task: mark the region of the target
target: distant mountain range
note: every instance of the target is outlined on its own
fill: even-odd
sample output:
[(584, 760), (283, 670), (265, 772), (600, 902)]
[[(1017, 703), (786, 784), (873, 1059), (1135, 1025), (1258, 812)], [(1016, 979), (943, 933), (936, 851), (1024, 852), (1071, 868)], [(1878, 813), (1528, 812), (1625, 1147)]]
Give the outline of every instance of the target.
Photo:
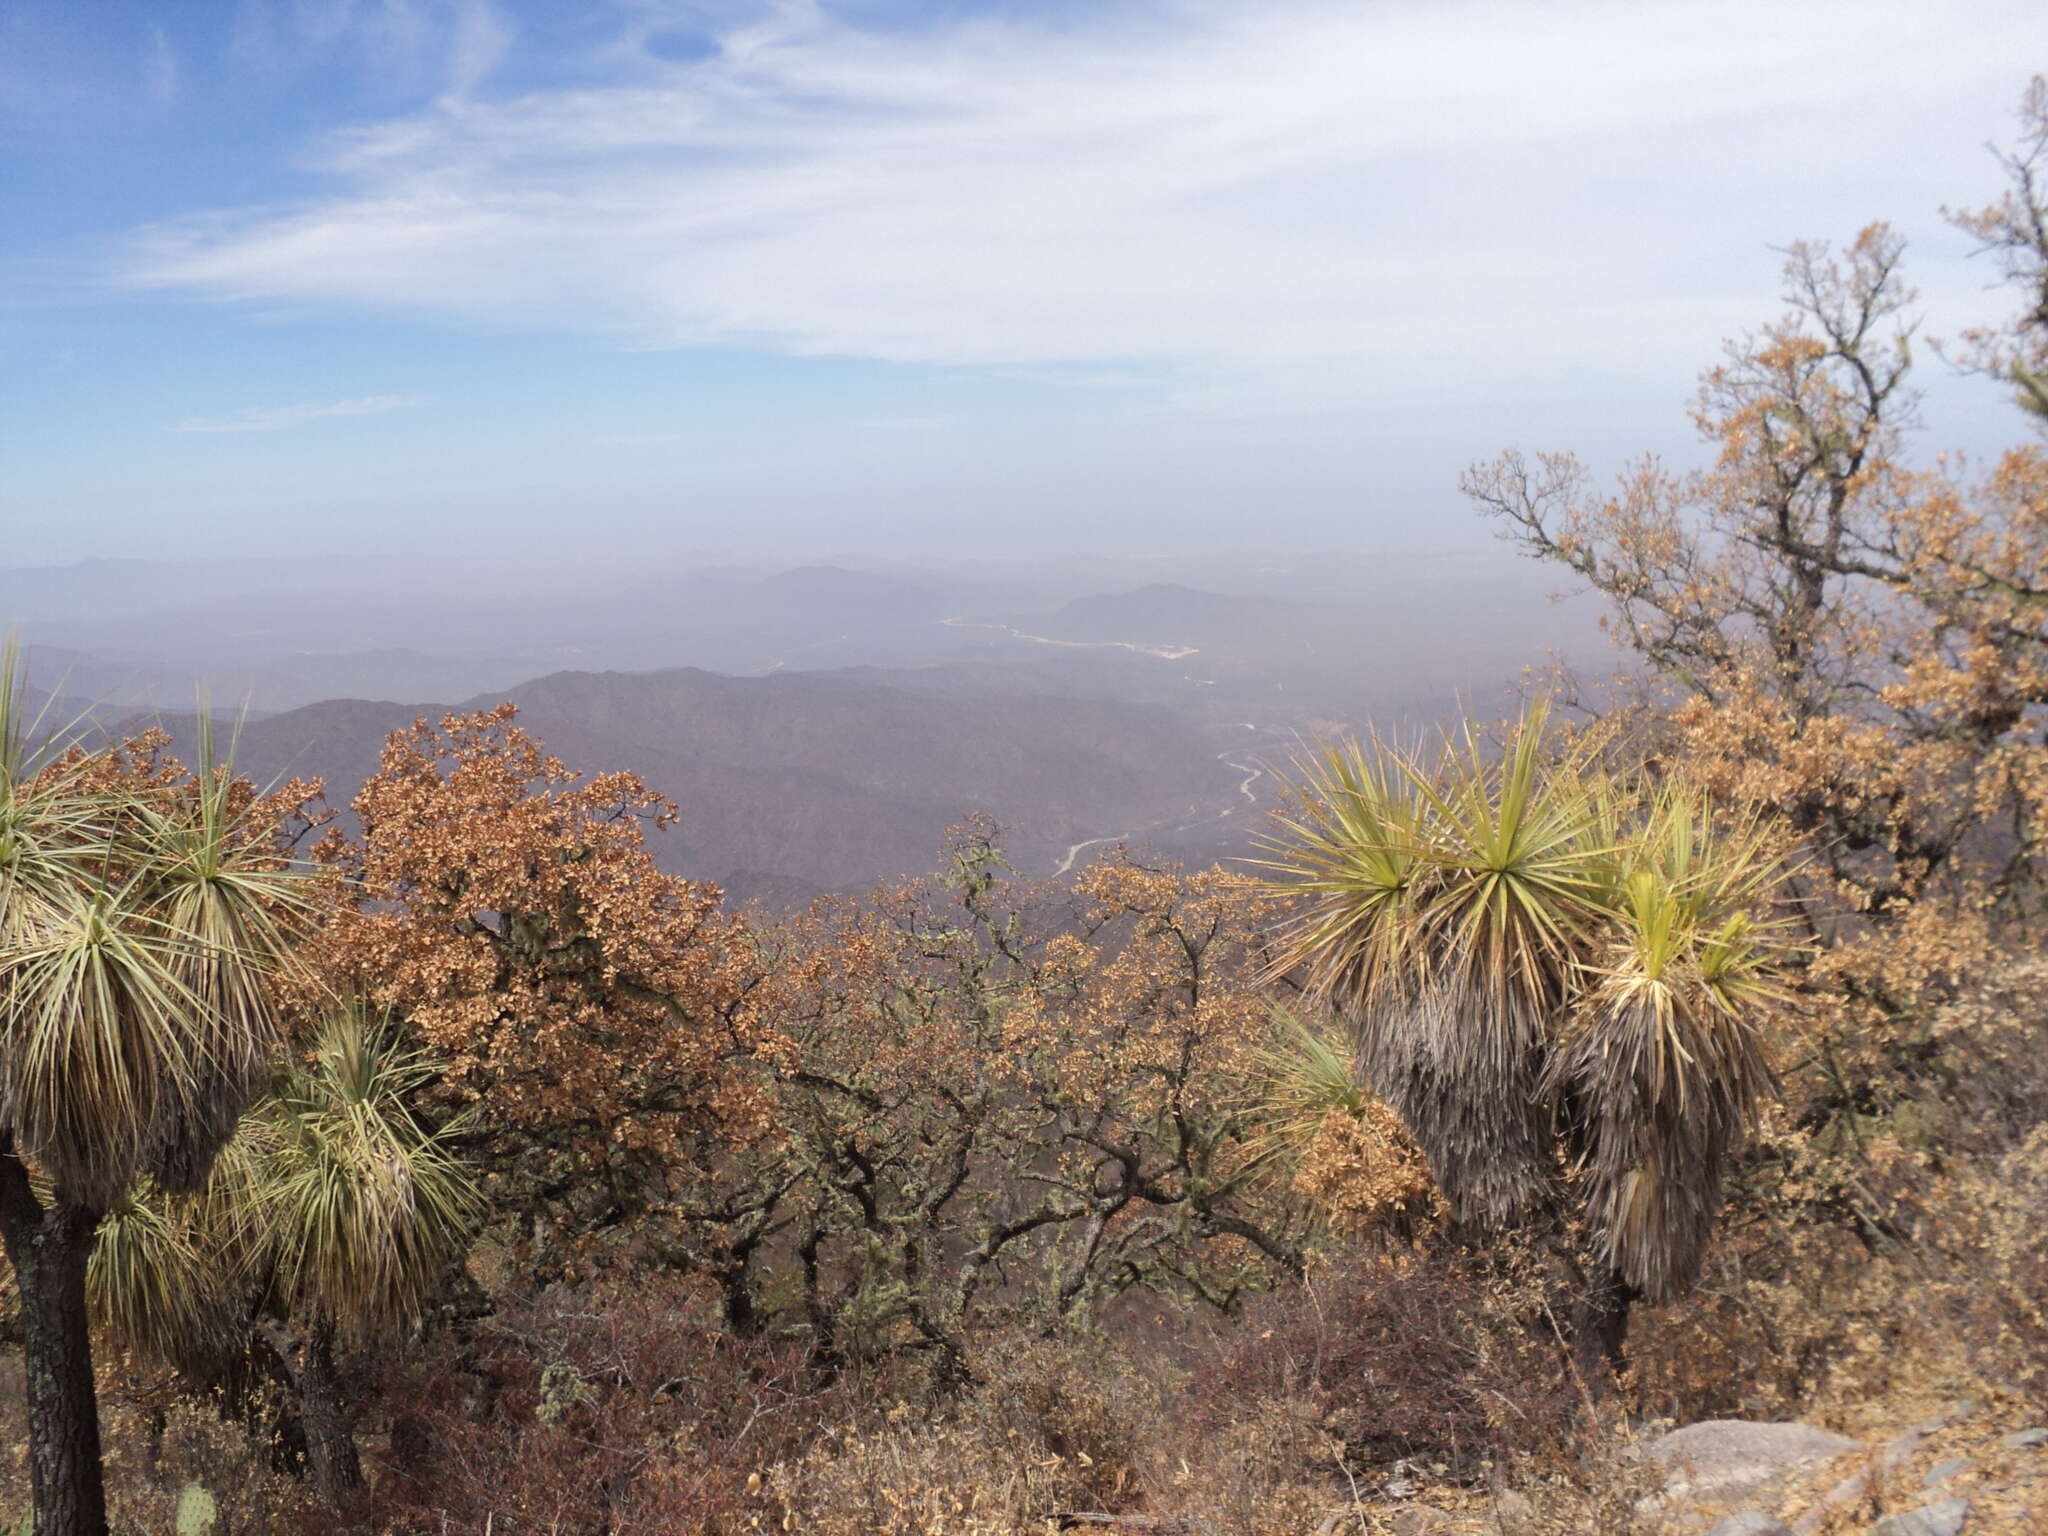
[[(665, 866), (726, 885), (736, 896), (786, 901), (933, 868), (945, 830), (975, 812), (989, 812), (1010, 831), (1012, 858), (1025, 873), (1049, 874), (1067, 847), (1084, 839), (1195, 820), (1232, 802), (1238, 777), (1200, 728), (1160, 707), (984, 689), (950, 696), (903, 691), (855, 675), (788, 674), (746, 679), (682, 668), (649, 674), (563, 672), (451, 706), (464, 712), (511, 700), (522, 723), (573, 769), (590, 772), (630, 769), (683, 805), (681, 827), (656, 843)], [(236, 766), (264, 784), (292, 776), (323, 778), (338, 806), (374, 771), (385, 735), (441, 708), (334, 699), (243, 724), (236, 745)], [(159, 717), (174, 736), (191, 739), (190, 714)], [(157, 716), (125, 720), (115, 729), (129, 731)]]
[(1267, 597), (1231, 595), (1194, 589), (1174, 583), (1155, 583), (1122, 594), (1085, 596), (1065, 604), (1051, 617), (1047, 632), (1055, 637), (1084, 641), (1131, 641), (1184, 646), (1287, 629), (1303, 611), (1302, 606)]
[[(683, 826), (660, 847), (665, 864), (780, 902), (928, 870), (947, 826), (983, 810), (1011, 828), (1013, 859), (1025, 873), (1050, 874), (1119, 835), (1194, 860), (1243, 852), (1271, 791), (1270, 769), (1306, 737), (1511, 707), (1506, 681), (1550, 650), (1597, 654), (1589, 614), (1545, 601), (1540, 575), (1501, 556), (1453, 555), (1217, 563), (1070, 561), (1019, 567), (684, 567), (630, 559), (609, 575), (506, 564), (451, 570), (410, 562), (229, 561), (193, 566), (102, 560), (48, 571), (0, 571), (0, 615), (28, 640), (31, 683), (112, 727), (158, 718), (189, 740), (197, 686), (215, 714), (240, 720), (239, 764), (260, 779), (317, 775), (341, 804), (374, 768), (384, 736), (416, 718), (513, 700), (527, 726), (578, 771), (633, 770), (684, 807)], [(1107, 585), (1107, 573), (1156, 577)]]
[(1285, 696), (1294, 714), (1343, 719), (1385, 705), (1393, 681), (1415, 693), (1461, 689), (1511, 673), (1549, 648), (1592, 644), (1593, 628), (1585, 608), (1546, 603), (1542, 573), (1503, 554), (1307, 559), (1209, 568), (1216, 581), (1104, 579), (1147, 569), (1143, 562), (879, 570), (817, 564), (783, 570), (705, 565), (677, 569), (626, 554), (610, 573), (472, 562), (238, 560), (187, 564), (118, 560), (39, 570), (0, 570), (0, 628), (15, 627), (33, 650), (38, 681), (64, 692), (135, 707), (189, 709), (197, 681), (218, 706), (276, 711), (339, 696), (427, 703), (469, 696), (561, 670), (644, 671), (687, 666), (728, 673), (1039, 663), (1054, 692), (1099, 691), (1149, 701), (1187, 694), (1187, 707), (1221, 716)]

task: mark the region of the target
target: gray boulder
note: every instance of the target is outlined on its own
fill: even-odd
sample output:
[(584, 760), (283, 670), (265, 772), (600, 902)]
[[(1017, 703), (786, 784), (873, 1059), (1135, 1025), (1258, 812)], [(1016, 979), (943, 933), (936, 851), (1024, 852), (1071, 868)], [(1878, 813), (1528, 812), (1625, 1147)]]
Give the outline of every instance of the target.
[(1968, 1468), (1971, 1464), (1969, 1458), (1959, 1456), (1945, 1459), (1929, 1469), (1923, 1476), (1922, 1481), (1923, 1488), (1933, 1489)]
[(1789, 1528), (1774, 1516), (1755, 1509), (1748, 1509), (1727, 1516), (1715, 1523), (1705, 1536), (1791, 1536)]
[(1510, 1489), (1496, 1493), (1493, 1502), (1493, 1511), (1496, 1523), (1507, 1536), (1514, 1536), (1534, 1526), (1538, 1513), (1535, 1502), (1522, 1492)]
[(2002, 1437), (2001, 1444), (2007, 1448), (2024, 1449), (2048, 1447), (2048, 1427), (2032, 1427), (2017, 1431)]
[(1668, 1470), (1665, 1497), (1727, 1504), (1760, 1502), (1757, 1496), (1798, 1469), (1861, 1448), (1857, 1441), (1802, 1423), (1714, 1420), (1691, 1424), (1645, 1443), (1639, 1452)]
[(1967, 1524), (1970, 1506), (1966, 1500), (1953, 1498), (1910, 1511), (1887, 1516), (1870, 1529), (1870, 1536), (1960, 1536)]

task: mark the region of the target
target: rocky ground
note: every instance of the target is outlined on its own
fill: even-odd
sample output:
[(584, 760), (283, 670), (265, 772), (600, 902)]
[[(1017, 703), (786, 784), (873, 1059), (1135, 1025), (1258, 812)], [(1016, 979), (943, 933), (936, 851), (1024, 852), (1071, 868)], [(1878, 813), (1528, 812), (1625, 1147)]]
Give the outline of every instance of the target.
[[(1328, 1514), (1318, 1536), (1367, 1531), (1395, 1536), (2048, 1536), (2048, 1430), (2021, 1404), (1970, 1400), (1950, 1404), (1905, 1427), (1853, 1436), (1806, 1423), (1711, 1420), (1627, 1440), (1618, 1448), (1605, 1496), (1558, 1484), (1473, 1489), (1439, 1485), (1398, 1465), (1377, 1489)], [(1143, 1517), (1071, 1516), (1069, 1525), (1173, 1530)]]

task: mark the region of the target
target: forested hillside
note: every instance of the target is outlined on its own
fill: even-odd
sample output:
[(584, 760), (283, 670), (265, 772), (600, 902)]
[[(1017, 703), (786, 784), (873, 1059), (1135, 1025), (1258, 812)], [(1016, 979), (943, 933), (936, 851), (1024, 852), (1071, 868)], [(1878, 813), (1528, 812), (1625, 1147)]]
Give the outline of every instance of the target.
[(329, 698), (245, 714), (63, 683), (9, 642), (0, 682), (0, 1522), (43, 1536), (744, 1536), (1012, 1536), (1067, 1530), (1218, 1536), (2024, 1536), (2048, 1522), (2048, 198), (2048, 80), (2033, 81), (1997, 203), (1948, 216), (1996, 279), (2002, 314), (1941, 348), (2009, 445), (1981, 462), (1921, 451), (1907, 250), (1888, 225), (1784, 251), (1782, 308), (1700, 376), (1695, 468), (1644, 457), (1608, 475), (1563, 452), (1501, 451), (1463, 477), (1472, 514), (1597, 609), (1615, 652), (1554, 656), (1534, 625), (1515, 668), (1472, 681), (1511, 625), (1480, 593), (1465, 637), (1401, 665), (1368, 643), (1426, 600), (1429, 577), (1378, 607), (1154, 581), (962, 614), (942, 586), (831, 566), (697, 574), (692, 614), (670, 613), (675, 588), (627, 583), (592, 649), (712, 622), (755, 666), (558, 667), (561, 632), (513, 655), (552, 663), (445, 705)]

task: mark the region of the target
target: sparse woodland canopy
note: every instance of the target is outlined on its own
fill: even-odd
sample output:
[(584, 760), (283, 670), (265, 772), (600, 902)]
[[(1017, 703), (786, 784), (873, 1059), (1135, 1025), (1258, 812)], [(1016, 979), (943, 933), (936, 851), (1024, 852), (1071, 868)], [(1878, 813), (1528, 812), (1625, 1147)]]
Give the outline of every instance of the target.
[(1229, 1306), (1269, 1274), (1301, 1268), (1302, 1215), (1276, 1194), (1275, 1149), (1263, 1139), (1255, 1085), (1276, 1030), (1259, 977), (1261, 901), (1249, 881), (1216, 870), (1191, 876), (1113, 856), (1087, 869), (1067, 892), (1012, 878), (985, 823), (961, 829), (947, 876), (822, 909), (769, 930), (767, 942), (805, 977), (784, 1017), (795, 1064), (773, 1082), (775, 1134), (728, 1156), (709, 1148), (676, 1170), (665, 1238), (722, 1285), (728, 1319), (741, 1329), (800, 1327), (831, 1360), (930, 1351), (943, 1375), (967, 1370), (972, 1338), (1000, 1322), (1059, 1328), (1087, 1319), (1106, 1300), (1137, 1288)]
[(682, 812), (635, 776), (559, 763), (502, 707), (397, 731), (351, 811), (308, 850), (312, 786), (261, 793), (223, 768), (180, 769), (161, 737), (34, 761), (0, 678), (0, 1223), (14, 1274), (36, 1536), (103, 1536), (100, 1424), (121, 1529), (372, 1530), (397, 1536), (723, 1536), (774, 1528), (847, 1536), (1009, 1536), (1062, 1521), (1248, 1536), (1368, 1530), (1416, 1484), (1501, 1527), (1511, 1483), (1551, 1500), (1534, 1529), (1641, 1531), (1640, 1473), (1601, 1450), (1613, 1398), (1644, 1417), (1784, 1417), (1961, 1388), (2003, 1404), (2048, 1405), (2048, 1015), (2039, 994), (2048, 774), (2048, 85), (2034, 84), (2001, 204), (1959, 217), (2019, 296), (2011, 324), (1960, 338), (1953, 359), (2017, 398), (2030, 439), (1985, 467), (1911, 459), (1913, 327), (1896, 236), (1790, 249), (1788, 311), (1705, 375), (1696, 413), (1713, 461), (1690, 472), (1639, 462), (1607, 492), (1570, 456), (1505, 454), (1465, 483), (1503, 533), (1604, 597), (1630, 669), (1560, 714), (1453, 732), (1431, 751), (1339, 743), (1303, 762), (1260, 875), (1170, 868), (1119, 848), (1062, 883), (1017, 878), (990, 824), (958, 828), (936, 875), (785, 915), (739, 910), (651, 857)]
[[(1683, 473), (1643, 460), (1604, 493), (1570, 455), (1509, 453), (1467, 475), (1466, 491), (1507, 536), (1608, 598), (1615, 634), (1646, 666), (1635, 689), (1637, 741), (1716, 796), (1769, 809), (1805, 839), (1799, 908), (1816, 947), (1816, 984), (1839, 988), (1857, 1029), (1924, 1017), (1923, 1004), (1984, 965), (2013, 925), (2038, 918), (2048, 817), (2048, 753), (2041, 736), (2048, 699), (2048, 454), (2038, 440), (2007, 450), (1992, 464), (1912, 465), (1914, 324), (1900, 238), (1875, 224), (1838, 253), (1809, 242), (1792, 246), (1785, 265), (1787, 314), (1736, 343), (1703, 380), (1694, 417), (1717, 455), (1711, 467)], [(2001, 267), (2018, 300), (2010, 322), (1966, 335), (1955, 352), (1969, 367), (2010, 385), (2039, 439), (2041, 365), (2048, 342), (2048, 236), (2041, 179), (2048, 162), (2048, 87), (2029, 90), (2008, 195), (1989, 209), (1953, 217)]]

